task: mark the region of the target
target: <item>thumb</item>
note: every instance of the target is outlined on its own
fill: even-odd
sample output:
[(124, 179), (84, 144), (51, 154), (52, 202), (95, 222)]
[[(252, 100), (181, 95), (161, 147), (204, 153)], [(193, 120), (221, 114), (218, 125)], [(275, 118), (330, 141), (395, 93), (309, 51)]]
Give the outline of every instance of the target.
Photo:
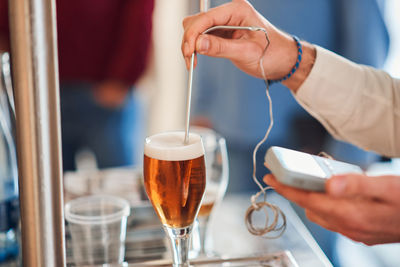
[(204, 34), (199, 36), (196, 42), (196, 52), (205, 55), (214, 57), (218, 57), (227, 58), (234, 61), (237, 60), (243, 60), (243, 51), (255, 51), (251, 47), (253, 44), (247, 40), (239, 39), (228, 39), (219, 37), (212, 35)]
[(331, 195), (339, 197), (352, 197), (357, 196), (373, 198), (384, 199), (391, 194), (390, 192), (400, 190), (400, 177), (392, 176), (381, 176), (371, 177), (364, 175), (354, 174), (345, 175), (335, 176), (331, 178), (327, 181), (326, 187), (326, 191)]

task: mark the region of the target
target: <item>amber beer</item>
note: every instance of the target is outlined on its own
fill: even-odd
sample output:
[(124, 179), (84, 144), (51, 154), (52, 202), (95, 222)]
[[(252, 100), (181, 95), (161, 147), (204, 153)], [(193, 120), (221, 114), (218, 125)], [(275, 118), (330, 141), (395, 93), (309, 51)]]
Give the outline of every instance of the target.
[(198, 216), (201, 217), (199, 216), (205, 217), (210, 215), (212, 210), (214, 206), (214, 202), (206, 202), (208, 203), (203, 203), (201, 206)]
[(218, 195), (218, 185), (213, 185), (213, 183), (207, 183), (207, 188), (206, 186), (205, 194), (203, 198), (198, 216), (206, 217), (210, 215), (213, 208)]
[(189, 144), (183, 145), (184, 132), (168, 132), (151, 136), (146, 139), (144, 154), (144, 177), (146, 192), (162, 223), (167, 226), (175, 228), (179, 228), (186, 227), (192, 224), (198, 212), (205, 188), (206, 178), (205, 173), (204, 150), (200, 136), (195, 134), (190, 134)]

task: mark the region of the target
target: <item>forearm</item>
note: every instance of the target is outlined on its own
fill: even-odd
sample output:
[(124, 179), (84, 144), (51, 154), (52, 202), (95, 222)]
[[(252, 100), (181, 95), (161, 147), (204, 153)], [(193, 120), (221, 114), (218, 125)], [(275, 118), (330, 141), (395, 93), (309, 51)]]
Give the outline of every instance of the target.
[(323, 124), (326, 129), (336, 138), (352, 143), (366, 150), (371, 150), (387, 156), (400, 156), (400, 142), (397, 138), (400, 134), (400, 80), (391, 78), (387, 73), (365, 66), (356, 64), (322, 48), (317, 48), (315, 64), (306, 78), (296, 92), (295, 97), (306, 110)]

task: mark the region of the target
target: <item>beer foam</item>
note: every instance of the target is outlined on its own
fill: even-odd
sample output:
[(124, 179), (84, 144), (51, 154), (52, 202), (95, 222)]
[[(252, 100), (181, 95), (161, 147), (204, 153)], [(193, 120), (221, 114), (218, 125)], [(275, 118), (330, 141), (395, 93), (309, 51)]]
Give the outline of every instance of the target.
[(156, 134), (146, 138), (145, 143), (144, 150), (144, 154), (149, 157), (161, 160), (177, 161), (194, 159), (204, 155), (204, 150), (202, 140), (199, 134), (191, 133), (189, 135), (189, 140), (188, 144), (184, 144), (184, 140), (185, 134), (183, 131), (175, 132), (167, 132)]

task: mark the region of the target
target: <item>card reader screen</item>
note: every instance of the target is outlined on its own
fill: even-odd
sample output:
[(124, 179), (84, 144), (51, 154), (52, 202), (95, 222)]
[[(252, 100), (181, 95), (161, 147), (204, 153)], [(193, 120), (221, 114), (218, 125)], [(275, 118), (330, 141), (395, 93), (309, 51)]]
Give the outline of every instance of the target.
[(309, 154), (304, 153), (296, 151), (284, 149), (278, 153), (283, 166), (289, 170), (294, 172), (301, 173), (323, 178), (327, 178), (326, 174), (313, 157)]

